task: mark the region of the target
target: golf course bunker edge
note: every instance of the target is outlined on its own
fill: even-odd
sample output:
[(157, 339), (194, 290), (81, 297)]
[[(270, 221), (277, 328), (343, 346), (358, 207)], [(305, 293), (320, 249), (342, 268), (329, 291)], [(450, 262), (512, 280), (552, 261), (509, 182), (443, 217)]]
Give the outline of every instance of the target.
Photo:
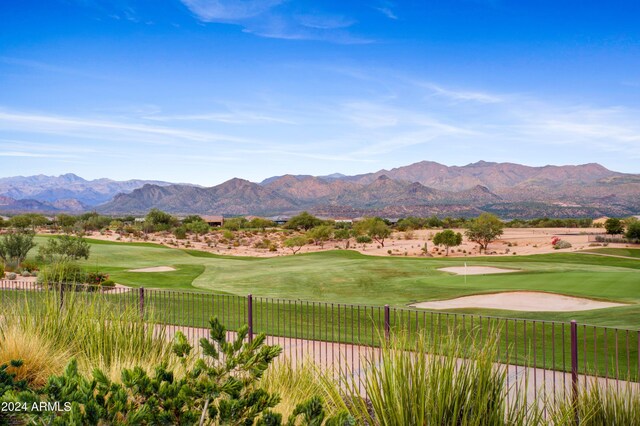
[(465, 296), (452, 299), (416, 303), (409, 306), (417, 308), (441, 310), (469, 308), (494, 309), (516, 311), (539, 312), (559, 312), (582, 311), (615, 307), (627, 306), (626, 304), (601, 301), (552, 293), (527, 291), (509, 291), (496, 293)]

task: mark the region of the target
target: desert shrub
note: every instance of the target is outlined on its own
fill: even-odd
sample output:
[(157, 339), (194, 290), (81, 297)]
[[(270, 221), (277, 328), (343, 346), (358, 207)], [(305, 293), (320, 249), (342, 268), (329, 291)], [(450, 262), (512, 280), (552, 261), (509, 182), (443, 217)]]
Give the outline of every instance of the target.
[(359, 243), (363, 244), (370, 243), (372, 242), (372, 238), (366, 235), (356, 236), (356, 242)]
[(105, 279), (101, 284), (102, 287), (115, 287), (116, 283), (113, 280), (109, 279)]
[(6, 279), (11, 280), (16, 280), (17, 276), (16, 273), (12, 272), (10, 272), (6, 274)]
[(95, 271), (97, 272), (90, 272), (86, 274), (86, 283), (92, 285), (99, 285), (103, 283), (104, 281), (108, 280), (109, 276), (107, 273), (101, 272)]
[(278, 246), (274, 243), (272, 243), (269, 247), (269, 251), (272, 252), (276, 252), (278, 248)]
[(0, 279), (2, 279), (3, 278), (5, 273), (5, 269), (4, 264), (0, 262)]
[(558, 240), (554, 245), (554, 249), (564, 249), (571, 248), (572, 246), (570, 243), (564, 240)]
[[(246, 326), (240, 328), (234, 341), (226, 341), (226, 329), (214, 318), (210, 323), (210, 338), (201, 338), (200, 343), (201, 358), (180, 375), (169, 369), (166, 364), (157, 364), (152, 374), (139, 367), (122, 369), (121, 382), (113, 382), (101, 369), (94, 369), (90, 379), (81, 374), (77, 361), (71, 360), (62, 375), (49, 378), (48, 383), (40, 393), (45, 400), (70, 402), (72, 408), (68, 411), (35, 414), (48, 419), (47, 424), (136, 424), (145, 425), (168, 424), (184, 425), (191, 424), (249, 425), (276, 426), (282, 424), (282, 415), (271, 411), (281, 399), (259, 387), (260, 379), (269, 365), (281, 352), (281, 347), (265, 345), (266, 335), (258, 335), (250, 342), (246, 339), (248, 331)], [(289, 417), (289, 425), (320, 425), (349, 426), (355, 424), (355, 420), (344, 411), (328, 419), (320, 396), (312, 396), (309, 400), (297, 405)], [(184, 334), (178, 332), (171, 351), (186, 363), (193, 349)], [(39, 396), (34, 393), (27, 395), (23, 392), (18, 397), (27, 400), (39, 400)]]
[[(13, 359), (24, 359), (27, 370), (36, 369), (36, 365), (48, 374), (61, 374), (72, 356), (76, 359), (82, 374), (90, 374), (94, 368), (99, 368), (114, 380), (121, 380), (121, 370), (139, 365), (150, 371), (154, 366), (164, 362), (173, 369), (182, 365), (166, 343), (165, 327), (158, 325), (150, 327), (141, 317), (137, 306), (117, 306), (112, 304), (106, 295), (91, 293), (65, 292), (62, 300), (58, 291), (41, 291), (39, 299), (27, 299), (3, 308), (3, 319), (0, 323), (0, 364)], [(153, 319), (153, 313), (150, 309), (147, 316)]]
[(187, 231), (185, 227), (182, 226), (180, 227), (175, 228), (173, 232), (176, 238), (177, 239), (181, 239), (181, 240), (186, 238)]
[(25, 270), (32, 272), (37, 272), (40, 268), (38, 263), (33, 261), (27, 260), (26, 260), (21, 263), (21, 267)]
[(51, 286), (58, 283), (81, 284), (86, 282), (87, 277), (86, 273), (82, 270), (78, 264), (68, 261), (60, 261), (44, 266), (38, 273), (38, 283), (42, 285)]

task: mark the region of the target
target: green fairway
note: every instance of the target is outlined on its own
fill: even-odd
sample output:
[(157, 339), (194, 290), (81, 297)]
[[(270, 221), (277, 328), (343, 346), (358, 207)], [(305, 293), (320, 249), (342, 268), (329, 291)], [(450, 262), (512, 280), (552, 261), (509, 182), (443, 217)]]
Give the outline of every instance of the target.
[(587, 252), (591, 252), (610, 255), (615, 256), (620, 256), (638, 258), (640, 259), (640, 249), (636, 248), (600, 248), (584, 251)]
[[(452, 298), (465, 295), (511, 290), (538, 290), (619, 302), (629, 303), (629, 306), (590, 311), (563, 313), (534, 313), (467, 309), (459, 312), (480, 313), (523, 318), (565, 320), (575, 319), (592, 324), (632, 327), (640, 326), (640, 264), (638, 260), (584, 254), (558, 253), (528, 256), (460, 258), (444, 259), (366, 256), (356, 252), (340, 250), (309, 254), (268, 258), (256, 258), (221, 256), (201, 252), (173, 249), (151, 244), (119, 243), (92, 240), (91, 258), (84, 262), (87, 268), (109, 272), (115, 281), (129, 286), (181, 290), (202, 291), (245, 296), (250, 293), (256, 296), (359, 304), (405, 306), (414, 302)], [(521, 270), (517, 273), (466, 276), (454, 275), (437, 270), (447, 266), (462, 266), (465, 261), (470, 266), (492, 266)], [(152, 273), (128, 272), (132, 269), (154, 266), (173, 266), (177, 271)], [(46, 237), (38, 237), (39, 242)]]

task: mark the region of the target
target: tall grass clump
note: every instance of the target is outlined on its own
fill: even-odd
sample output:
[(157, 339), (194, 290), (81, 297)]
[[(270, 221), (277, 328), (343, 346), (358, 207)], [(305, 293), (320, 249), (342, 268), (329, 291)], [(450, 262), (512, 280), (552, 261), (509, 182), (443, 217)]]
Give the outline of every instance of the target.
[[(43, 360), (49, 360), (44, 372), (60, 374), (72, 356), (76, 358), (80, 369), (83, 373), (90, 374), (94, 368), (101, 368), (112, 380), (119, 381), (121, 369), (139, 366), (151, 368), (164, 362), (179, 369), (179, 364), (172, 353), (162, 326), (145, 323), (135, 306), (121, 306), (104, 294), (65, 291), (62, 305), (59, 291), (46, 290), (26, 293), (23, 300), (2, 308), (3, 319), (0, 323), (0, 364), (14, 359), (22, 359), (25, 366), (43, 364)], [(37, 351), (30, 350), (35, 346), (40, 347)]]
[(617, 386), (613, 381), (607, 384), (593, 378), (588, 386), (582, 385), (579, 389), (575, 402), (568, 398), (553, 405), (550, 411), (554, 426), (572, 426), (578, 424), (582, 426), (621, 425), (640, 425), (640, 390), (637, 383), (625, 382)]
[[(540, 410), (533, 404), (527, 404), (526, 397), (514, 394), (514, 390), (508, 388), (506, 381), (507, 369), (494, 363), (497, 353), (497, 339), (474, 347), (471, 339), (459, 340), (452, 335), (433, 339), (425, 334), (409, 337), (405, 333), (393, 334), (389, 341), (382, 340), (379, 352), (368, 353), (364, 358), (364, 386), (368, 400), (362, 398), (354, 379), (343, 377), (352, 404), (351, 411), (361, 423), (386, 426), (435, 425), (459, 425), (464, 426), (497, 425), (531, 425), (542, 424)], [(511, 402), (506, 401), (511, 390)]]
[(306, 359), (299, 365), (294, 365), (290, 359), (282, 357), (269, 366), (260, 382), (261, 388), (270, 393), (280, 396), (280, 401), (273, 411), (282, 414), (284, 418), (289, 418), (298, 405), (306, 401), (312, 395), (321, 397), (325, 404), (325, 409), (330, 417), (347, 410), (338, 381), (334, 380), (328, 371), (324, 371), (310, 359)]

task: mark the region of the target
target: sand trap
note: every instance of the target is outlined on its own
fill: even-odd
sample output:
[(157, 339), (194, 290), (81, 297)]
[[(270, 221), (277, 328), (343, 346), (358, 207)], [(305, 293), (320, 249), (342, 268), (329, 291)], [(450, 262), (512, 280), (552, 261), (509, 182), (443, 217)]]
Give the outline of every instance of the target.
[(460, 275), (477, 275), (492, 274), (507, 273), (520, 272), (519, 270), (496, 268), (497, 267), (479, 266), (469, 266), (467, 267), (461, 266), (457, 267), (449, 267), (437, 269), (440, 271), (452, 273)]
[(176, 269), (172, 267), (166, 266), (159, 266), (157, 267), (152, 267), (136, 269), (129, 270), (128, 272), (140, 272), (144, 273), (155, 272), (166, 272), (175, 271)]
[(466, 296), (453, 299), (418, 303), (411, 305), (413, 307), (429, 309), (481, 308), (539, 312), (552, 312), (581, 311), (614, 307), (627, 306), (624, 304), (598, 301), (589, 299), (542, 292), (535, 292), (515, 291), (480, 295)]

